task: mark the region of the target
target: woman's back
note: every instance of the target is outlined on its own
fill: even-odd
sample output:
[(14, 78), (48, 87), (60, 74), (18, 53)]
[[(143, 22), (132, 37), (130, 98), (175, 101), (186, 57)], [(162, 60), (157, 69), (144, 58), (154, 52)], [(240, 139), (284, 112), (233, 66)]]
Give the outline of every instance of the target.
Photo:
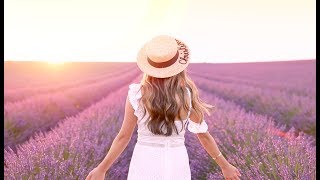
[[(175, 120), (175, 124), (178, 130), (179, 134), (173, 133), (169, 136), (153, 134), (148, 128), (146, 124), (149, 116), (147, 111), (145, 116), (143, 116), (144, 113), (142, 104), (139, 104), (139, 100), (142, 96), (142, 91), (140, 90), (141, 84), (130, 84), (128, 94), (129, 100), (134, 109), (134, 113), (138, 119), (137, 126), (138, 124), (138, 136), (137, 140), (130, 163), (128, 176), (128, 180), (145, 179), (182, 179), (191, 180), (191, 173), (189, 163), (189, 157), (185, 145), (185, 130), (180, 120)], [(181, 117), (186, 117), (183, 121), (184, 124), (188, 119), (188, 112)], [(188, 99), (191, 105), (191, 100), (189, 97)], [(166, 133), (166, 128), (162, 130)], [(179, 173), (176, 173), (178, 169)]]
[[(157, 143), (163, 144), (168, 143), (177, 144), (175, 143), (181, 144), (179, 145), (184, 144), (184, 140), (185, 128), (183, 128), (183, 123), (185, 124), (188, 119), (189, 112), (183, 112), (181, 113), (181, 117), (185, 117), (182, 121), (178, 119), (178, 115), (176, 118), (174, 122), (176, 126), (179, 133), (179, 134), (173, 132), (171, 136), (160, 135), (156, 135), (151, 132), (148, 128), (147, 125), (147, 121), (149, 117), (149, 115), (147, 111), (145, 116), (142, 115), (144, 115), (144, 111), (143, 106), (141, 100), (139, 103), (139, 100), (142, 96), (142, 90), (140, 89), (141, 85), (139, 84), (131, 84), (129, 87), (129, 92), (128, 94), (130, 103), (131, 103), (134, 109), (134, 113), (137, 117), (138, 119), (137, 123), (138, 127), (137, 133), (138, 131), (138, 143), (142, 142)], [(188, 96), (188, 100), (190, 103), (190, 107), (191, 105), (191, 101), (190, 96)], [(163, 131), (166, 132), (166, 127), (165, 129), (163, 125)], [(188, 88), (187, 88), (189, 92), (190, 92)]]

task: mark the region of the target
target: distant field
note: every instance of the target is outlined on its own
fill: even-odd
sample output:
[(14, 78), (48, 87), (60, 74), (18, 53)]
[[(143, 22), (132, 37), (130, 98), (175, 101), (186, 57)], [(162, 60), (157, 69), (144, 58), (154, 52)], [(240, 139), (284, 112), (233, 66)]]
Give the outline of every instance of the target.
[[(141, 82), (142, 74), (135, 63), (68, 63), (60, 65), (52, 65), (36, 62), (5, 62), (4, 93), (5, 172), (5, 179), (84, 179), (89, 172), (104, 158), (122, 124), (124, 112), (124, 106), (129, 84)], [(198, 87), (201, 99), (217, 107), (216, 111), (210, 116), (205, 117), (211, 134), (215, 139), (223, 155), (240, 170), (243, 179), (315, 179), (316, 169), (316, 152), (315, 145), (316, 123), (316, 60), (300, 61), (222, 64), (201, 63), (188, 65), (187, 72)], [(192, 179), (223, 179), (220, 169), (202, 147), (195, 135), (186, 131), (186, 144), (190, 160)], [(126, 179), (130, 160), (137, 136), (136, 131), (128, 146), (107, 173), (107, 179)]]

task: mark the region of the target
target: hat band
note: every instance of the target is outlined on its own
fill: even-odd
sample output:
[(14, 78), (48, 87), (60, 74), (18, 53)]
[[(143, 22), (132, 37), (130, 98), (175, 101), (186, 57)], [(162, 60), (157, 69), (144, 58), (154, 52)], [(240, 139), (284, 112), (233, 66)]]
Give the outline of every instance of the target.
[(148, 63), (152, 66), (158, 68), (165, 68), (169, 66), (170, 66), (176, 62), (179, 56), (179, 51), (177, 51), (176, 55), (172, 58), (169, 60), (164, 62), (160, 62), (160, 63), (152, 61), (149, 57), (147, 57)]

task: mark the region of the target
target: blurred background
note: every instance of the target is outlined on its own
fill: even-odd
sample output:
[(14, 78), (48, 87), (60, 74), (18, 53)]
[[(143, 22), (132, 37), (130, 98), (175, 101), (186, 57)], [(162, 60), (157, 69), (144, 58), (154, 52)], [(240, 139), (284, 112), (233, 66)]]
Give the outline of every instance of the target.
[(240, 1), (230, 0), (221, 1), (211, 0), (198, 1), (192, 0), (177, 0), (173, 1), (167, 0), (138, 0), (134, 1), (122, 0), (117, 1), (101, 0), (69, 0), (65, 1), (59, 0), (49, 0), (45, 1), (35, 0), (24, 1), (20, 0), (4, 0), (4, 20), (5, 60), (18, 61), (49, 61), (53, 62), (70, 61), (99, 61), (134, 62), (138, 51), (146, 41), (159, 34), (171, 35), (182, 40), (191, 47), (191, 62), (209, 62), (216, 63), (270, 61), (315, 59), (316, 45), (316, 0), (244, 0)]

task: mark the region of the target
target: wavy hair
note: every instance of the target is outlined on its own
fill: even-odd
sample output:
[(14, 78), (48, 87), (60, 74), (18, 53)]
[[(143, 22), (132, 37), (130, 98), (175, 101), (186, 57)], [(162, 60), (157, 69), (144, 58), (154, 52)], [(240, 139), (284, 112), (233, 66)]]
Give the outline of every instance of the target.
[[(177, 134), (179, 134), (174, 122), (177, 115), (179, 120), (183, 125), (183, 129), (186, 126), (181, 119), (181, 115), (180, 113), (182, 109), (186, 112), (188, 112), (190, 108), (188, 99), (184, 97), (188, 96), (186, 87), (190, 88), (192, 103), (192, 107), (197, 115), (198, 117), (202, 117), (201, 122), (204, 117), (204, 112), (211, 116), (210, 111), (216, 107), (202, 101), (199, 97), (199, 93), (197, 88), (194, 82), (187, 75), (186, 70), (185, 70), (175, 75), (167, 78), (158, 78), (150, 76), (145, 73), (144, 74), (140, 84), (143, 91), (141, 99), (139, 100), (143, 102), (144, 109), (144, 113), (143, 118), (146, 114), (147, 109), (149, 116), (147, 121), (146, 121), (148, 129), (154, 134), (159, 135), (163, 135), (168, 136), (172, 135), (174, 129)], [(166, 132), (162, 131), (163, 126), (165, 126)]]

